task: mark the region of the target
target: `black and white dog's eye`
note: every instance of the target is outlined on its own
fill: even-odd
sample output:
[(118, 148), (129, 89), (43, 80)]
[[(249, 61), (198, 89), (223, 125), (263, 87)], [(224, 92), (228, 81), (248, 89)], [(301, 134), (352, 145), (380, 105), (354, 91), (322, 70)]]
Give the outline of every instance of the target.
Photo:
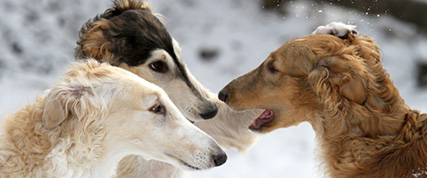
[(155, 71), (160, 73), (164, 73), (168, 71), (168, 68), (166, 63), (162, 61), (156, 61), (152, 63), (149, 66), (151, 69)]
[(275, 68), (272, 62), (271, 62), (267, 64), (267, 69), (272, 73), (274, 73), (278, 72), (277, 68)]
[(159, 104), (157, 104), (153, 106), (148, 110), (156, 114), (160, 114), (165, 115), (166, 111), (166, 109), (164, 108), (165, 107)]

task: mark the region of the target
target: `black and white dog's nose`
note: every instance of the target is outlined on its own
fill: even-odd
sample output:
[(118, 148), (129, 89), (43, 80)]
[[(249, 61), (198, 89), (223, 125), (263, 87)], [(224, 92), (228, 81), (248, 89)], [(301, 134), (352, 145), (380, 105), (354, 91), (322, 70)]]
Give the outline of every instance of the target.
[(218, 109), (216, 105), (217, 104), (211, 103), (211, 105), (203, 112), (199, 113), (200, 116), (204, 119), (210, 119), (214, 117), (218, 113)]
[(224, 88), (219, 92), (218, 97), (219, 99), (227, 104), (228, 104), (228, 100), (229, 98), (227, 88)]

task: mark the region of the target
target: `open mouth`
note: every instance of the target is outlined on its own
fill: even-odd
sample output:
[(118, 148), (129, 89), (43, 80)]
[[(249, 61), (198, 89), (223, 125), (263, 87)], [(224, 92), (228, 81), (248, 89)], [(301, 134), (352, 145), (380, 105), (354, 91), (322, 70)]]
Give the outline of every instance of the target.
[(267, 109), (256, 119), (255, 119), (249, 127), (249, 129), (254, 131), (258, 131), (264, 126), (269, 124), (274, 121), (275, 117), (275, 113), (271, 110)]

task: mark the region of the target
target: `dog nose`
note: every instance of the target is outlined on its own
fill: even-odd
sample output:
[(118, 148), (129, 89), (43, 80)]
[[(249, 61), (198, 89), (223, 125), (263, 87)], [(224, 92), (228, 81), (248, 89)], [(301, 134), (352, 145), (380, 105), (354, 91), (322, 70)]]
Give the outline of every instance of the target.
[(212, 158), (213, 163), (214, 161), (215, 166), (219, 166), (225, 163), (227, 159), (227, 155), (225, 154), (220, 154), (218, 155), (213, 155)]
[(218, 97), (219, 99), (227, 104), (228, 104), (228, 100), (229, 98), (227, 88), (224, 88), (219, 92)]
[(217, 106), (212, 101), (211, 105), (202, 113), (199, 113), (199, 114), (202, 118), (206, 120), (206, 119), (210, 119), (212, 118), (217, 114), (218, 110)]

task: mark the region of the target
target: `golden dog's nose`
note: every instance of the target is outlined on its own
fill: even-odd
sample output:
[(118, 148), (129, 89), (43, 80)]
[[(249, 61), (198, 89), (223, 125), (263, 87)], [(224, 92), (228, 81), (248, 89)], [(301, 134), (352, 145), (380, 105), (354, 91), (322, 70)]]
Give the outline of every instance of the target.
[(218, 97), (219, 99), (227, 104), (228, 104), (228, 99), (229, 99), (227, 87), (224, 88), (219, 92)]

